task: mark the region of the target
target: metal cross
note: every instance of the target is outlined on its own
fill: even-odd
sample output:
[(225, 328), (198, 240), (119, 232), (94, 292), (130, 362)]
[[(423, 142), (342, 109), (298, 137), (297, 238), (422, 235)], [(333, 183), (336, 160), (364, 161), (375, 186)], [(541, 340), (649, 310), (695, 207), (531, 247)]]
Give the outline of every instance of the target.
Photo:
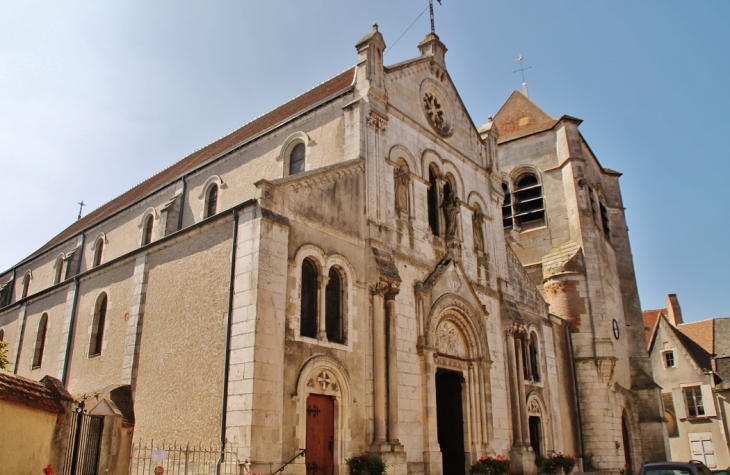
[(80, 205), (79, 213), (77, 219), (77, 220), (81, 218), (82, 212), (83, 207), (87, 205), (83, 202), (83, 198), (82, 201), (78, 203), (76, 203)]
[[(435, 35), (435, 26), (434, 17), (433, 4), (433, 0), (429, 0), (430, 19), (431, 25), (431, 33)], [(437, 0), (440, 4), (441, 4), (441, 0)]]
[(521, 72), (522, 76), (523, 83), (525, 83), (525, 81), (524, 70), (531, 69), (531, 66), (526, 68), (523, 65), (523, 59), (524, 59), (522, 55), (520, 55), (517, 59), (518, 62), (520, 62), (520, 69), (513, 71), (513, 73), (520, 72)]

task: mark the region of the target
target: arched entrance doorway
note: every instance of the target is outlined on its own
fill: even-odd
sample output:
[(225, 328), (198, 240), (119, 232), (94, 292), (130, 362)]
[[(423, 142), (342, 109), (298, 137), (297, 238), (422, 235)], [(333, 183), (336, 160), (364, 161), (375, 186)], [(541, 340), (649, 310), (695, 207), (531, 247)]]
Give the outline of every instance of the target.
[(425, 386), (428, 409), (428, 429), (425, 435), (428, 449), (424, 454), (427, 472), (449, 475), (464, 475), (470, 465), (488, 450), (489, 430), (488, 424), (489, 400), (488, 394), (489, 364), (486, 334), (479, 316), (470, 304), (460, 297), (448, 293), (438, 299), (431, 309), (427, 322), (425, 344), (422, 348), (425, 366)]
[(436, 373), (437, 430), (438, 434), (438, 442), (442, 453), (443, 475), (464, 475), (465, 469), (464, 426), (462, 400), (462, 386), (463, 378), (461, 373), (439, 368)]

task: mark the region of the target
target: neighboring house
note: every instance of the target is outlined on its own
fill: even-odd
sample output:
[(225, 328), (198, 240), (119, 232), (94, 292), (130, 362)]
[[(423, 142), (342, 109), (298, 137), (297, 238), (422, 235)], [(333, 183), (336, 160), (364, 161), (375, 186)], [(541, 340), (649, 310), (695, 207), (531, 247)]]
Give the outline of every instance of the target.
[(476, 128), (447, 70), (444, 45), (435, 34), (426, 35), (417, 57), (388, 67), (383, 64), (384, 39), (376, 27), (356, 43), (356, 65), (180, 161), (81, 218), (32, 255), (0, 275), (0, 327), (15, 374), (38, 380), (50, 373), (86, 405), (90, 417), (117, 417), (115, 445), (99, 445), (100, 454), (134, 438), (133, 464), (157, 462), (169, 473), (175, 450), (143, 445), (175, 440), (185, 448), (198, 444), (226, 448), (222, 473), (239, 472), (235, 464), (250, 461), (247, 471), (267, 473), (293, 458), (285, 473), (328, 475), (347, 473), (346, 459), (366, 451), (384, 457), (390, 475), (461, 475), (484, 454), (510, 455), (514, 473), (535, 474), (535, 456), (558, 450), (582, 457), (585, 470), (616, 472), (626, 464), (667, 457), (660, 395), (645, 348), (636, 283), (617, 172), (602, 167), (578, 130), (580, 120), (569, 116), (553, 119), (522, 94), (515, 91), (490, 122)]
[(728, 397), (730, 393), (730, 318), (712, 319), (683, 324), (682, 314), (676, 295), (667, 295), (667, 308), (643, 311), (648, 348), (656, 382), (661, 386), (672, 461), (702, 460), (710, 468), (727, 468), (730, 464), (730, 450), (728, 444)]

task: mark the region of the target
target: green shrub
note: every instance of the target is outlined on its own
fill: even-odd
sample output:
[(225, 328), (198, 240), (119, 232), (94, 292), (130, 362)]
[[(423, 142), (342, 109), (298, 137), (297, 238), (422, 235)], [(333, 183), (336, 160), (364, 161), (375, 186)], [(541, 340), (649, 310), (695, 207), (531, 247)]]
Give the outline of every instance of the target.
[(350, 470), (350, 475), (385, 475), (387, 466), (385, 462), (379, 458), (370, 456), (367, 452), (362, 452), (361, 455), (347, 459), (346, 462)]

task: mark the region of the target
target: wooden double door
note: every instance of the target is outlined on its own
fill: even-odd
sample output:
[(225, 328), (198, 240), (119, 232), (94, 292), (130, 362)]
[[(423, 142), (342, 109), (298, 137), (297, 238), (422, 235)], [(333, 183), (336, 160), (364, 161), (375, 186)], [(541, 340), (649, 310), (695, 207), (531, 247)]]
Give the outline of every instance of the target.
[(334, 401), (332, 397), (314, 394), (307, 396), (306, 407), (306, 450), (305, 459), (307, 475), (334, 475)]

